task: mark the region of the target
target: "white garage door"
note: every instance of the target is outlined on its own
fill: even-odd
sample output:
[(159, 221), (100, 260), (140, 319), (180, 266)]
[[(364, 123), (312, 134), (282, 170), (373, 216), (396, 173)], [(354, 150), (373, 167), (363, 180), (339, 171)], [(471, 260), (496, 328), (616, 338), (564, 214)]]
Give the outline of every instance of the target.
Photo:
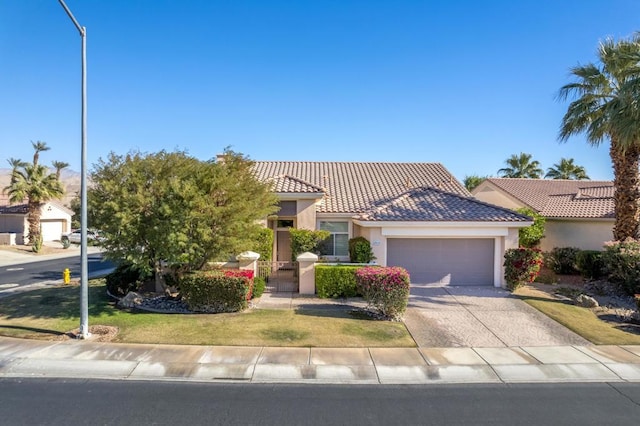
[(46, 221), (41, 221), (41, 226), (43, 241), (51, 241), (60, 240), (63, 229), (63, 221), (57, 220), (52, 220), (48, 221), (44, 220)]
[(433, 238), (419, 239), (389, 238), (387, 242), (387, 266), (403, 266), (410, 274), (412, 283), (429, 283), (451, 285), (493, 285), (494, 259), (494, 239), (441, 239)]

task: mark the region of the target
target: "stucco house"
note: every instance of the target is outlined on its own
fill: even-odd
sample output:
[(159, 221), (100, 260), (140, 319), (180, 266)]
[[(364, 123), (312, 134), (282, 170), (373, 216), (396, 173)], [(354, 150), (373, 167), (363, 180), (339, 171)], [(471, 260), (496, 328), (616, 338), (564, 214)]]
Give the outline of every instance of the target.
[(511, 209), (529, 207), (546, 218), (545, 235), (541, 243), (541, 250), (549, 251), (556, 247), (577, 247), (581, 249), (602, 250), (603, 243), (612, 239), (615, 216), (613, 193), (614, 189), (612, 181), (562, 180), (494, 178), (488, 178), (472, 191), (475, 198), (482, 201)]
[[(2, 237), (3, 244), (24, 244), (27, 240), (29, 227), (27, 219), (28, 213), (28, 204), (21, 204), (9, 205), (8, 200), (5, 198), (0, 199), (0, 234), (7, 234)], [(43, 241), (52, 241), (59, 240), (63, 232), (69, 232), (71, 229), (71, 219), (74, 213), (57, 201), (50, 201), (42, 205), (41, 222), (41, 226)]]
[(331, 260), (348, 261), (348, 239), (361, 235), (370, 241), (378, 264), (404, 267), (410, 272), (413, 283), (435, 283), (449, 285), (504, 285), (503, 256), (506, 248), (517, 247), (519, 228), (531, 225), (531, 219), (507, 209), (476, 200), (440, 163), (254, 161), (254, 167), (258, 178), (271, 184), (279, 199), (280, 210), (276, 215), (265, 220), (264, 225), (274, 230), (274, 258), (287, 261), (291, 258), (288, 228), (323, 229), (331, 232), (330, 242), (321, 254)]

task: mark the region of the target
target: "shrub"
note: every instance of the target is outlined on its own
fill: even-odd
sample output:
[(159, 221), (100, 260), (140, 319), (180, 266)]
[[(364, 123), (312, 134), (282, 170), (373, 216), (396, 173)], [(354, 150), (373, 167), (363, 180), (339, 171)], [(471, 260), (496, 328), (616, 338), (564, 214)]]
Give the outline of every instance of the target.
[(124, 296), (131, 291), (136, 291), (143, 285), (145, 281), (149, 280), (152, 276), (148, 274), (143, 274), (130, 264), (125, 263), (117, 266), (116, 269), (105, 277), (106, 287), (110, 294), (116, 297), (120, 297)]
[(533, 218), (533, 223), (531, 226), (524, 228), (520, 228), (519, 233), (519, 243), (521, 247), (532, 248), (537, 247), (544, 236), (544, 227), (546, 219), (535, 211), (529, 208), (519, 208), (516, 212), (529, 216)]
[(350, 260), (354, 263), (368, 263), (375, 259), (370, 243), (366, 238), (360, 236), (358, 237), (351, 238), (348, 242)]
[(505, 253), (505, 260), (503, 265), (505, 268), (505, 279), (507, 283), (507, 288), (512, 291), (523, 285), (533, 282), (538, 275), (543, 262), (543, 257), (541, 251), (537, 249), (522, 247), (515, 249), (508, 249)]
[(605, 267), (602, 257), (602, 252), (594, 250), (581, 250), (576, 257), (576, 265), (579, 272), (583, 277), (590, 279), (597, 279), (603, 276)]
[(580, 249), (573, 247), (557, 247), (545, 255), (545, 265), (558, 274), (574, 274), (578, 272), (577, 267), (577, 256), (580, 251)]
[(361, 267), (355, 272), (358, 293), (362, 294), (369, 306), (374, 308), (383, 316), (390, 319), (399, 319), (405, 311), (408, 303), (410, 288), (410, 278), (408, 273), (404, 268), (398, 267)]
[(270, 261), (272, 259), (273, 249), (274, 234), (272, 229), (266, 228), (259, 228), (256, 235), (253, 245), (252, 250), (260, 254), (260, 260), (266, 261)]
[(69, 238), (67, 236), (63, 236), (61, 239), (61, 242), (63, 249), (67, 249), (69, 248), (71, 243), (70, 242)]
[(318, 297), (323, 298), (353, 297), (357, 295), (356, 286), (356, 271), (362, 266), (338, 265), (316, 265), (315, 270), (315, 274), (316, 292)]
[(628, 238), (630, 239), (620, 242), (610, 242), (605, 244), (605, 250), (602, 255), (602, 260), (606, 266), (606, 272), (610, 281), (618, 286), (627, 293), (631, 295), (636, 293), (640, 293), (640, 241)]
[(180, 281), (180, 292), (183, 299), (191, 311), (196, 312), (216, 313), (241, 311), (247, 307), (247, 301), (251, 294), (251, 280), (242, 273), (247, 271), (226, 271), (198, 271), (184, 276)]
[(251, 296), (254, 298), (259, 298), (263, 294), (266, 287), (266, 282), (265, 278), (261, 277), (254, 277), (253, 295)]
[(32, 252), (37, 253), (41, 251), (43, 243), (42, 235), (38, 233), (33, 240), (32, 245)]
[(544, 267), (542, 267), (538, 275), (535, 279), (534, 281), (539, 283), (548, 284), (554, 284), (558, 282), (557, 276), (555, 272), (552, 270), (548, 268)]
[(318, 255), (320, 251), (319, 248), (320, 244), (325, 240), (330, 237), (331, 233), (329, 231), (321, 230), (313, 230), (289, 228), (291, 242), (292, 260), (295, 260), (299, 254), (306, 252), (310, 252)]

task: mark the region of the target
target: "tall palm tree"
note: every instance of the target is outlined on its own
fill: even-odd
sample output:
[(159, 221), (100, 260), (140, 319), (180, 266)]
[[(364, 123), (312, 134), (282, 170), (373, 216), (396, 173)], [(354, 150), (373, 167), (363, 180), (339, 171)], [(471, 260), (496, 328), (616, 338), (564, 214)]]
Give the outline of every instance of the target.
[(584, 167), (576, 165), (573, 158), (565, 159), (567, 158), (561, 158), (560, 162), (553, 165), (553, 167), (548, 168), (545, 178), (556, 179), (579, 180), (589, 180), (589, 178)]
[(58, 161), (52, 161), (52, 165), (54, 168), (56, 172), (56, 177), (59, 181), (60, 179), (61, 171), (70, 165), (69, 164), (69, 163)]
[[(32, 143), (35, 151), (32, 164), (13, 158), (8, 161), (12, 167), (11, 180), (9, 185), (3, 189), (3, 193), (8, 193), (10, 203), (20, 203), (27, 199), (28, 207), (29, 245), (41, 239), (40, 221), (42, 204), (53, 199), (60, 199), (64, 194), (64, 188), (58, 177), (61, 170), (66, 166), (57, 169), (57, 173), (50, 173), (48, 167), (38, 164), (39, 153), (49, 149), (44, 142)], [(57, 165), (62, 166), (63, 162)]]
[(524, 153), (520, 153), (519, 155), (514, 154), (505, 161), (508, 167), (499, 169), (497, 174), (507, 178), (540, 178), (543, 172), (538, 161), (532, 161), (532, 155)]
[(608, 139), (610, 143), (610, 154), (614, 171), (614, 203), (616, 216), (613, 233), (614, 240), (620, 241), (629, 237), (637, 239), (640, 226), (639, 182), (640, 135), (640, 32), (629, 39), (615, 41), (610, 39), (600, 42), (598, 50), (599, 64), (591, 63), (571, 68), (571, 74), (575, 77), (575, 81), (564, 86), (560, 90), (558, 96), (560, 100), (573, 99), (563, 117), (559, 135), (560, 142), (564, 142), (572, 135), (584, 133), (589, 144), (596, 146)]

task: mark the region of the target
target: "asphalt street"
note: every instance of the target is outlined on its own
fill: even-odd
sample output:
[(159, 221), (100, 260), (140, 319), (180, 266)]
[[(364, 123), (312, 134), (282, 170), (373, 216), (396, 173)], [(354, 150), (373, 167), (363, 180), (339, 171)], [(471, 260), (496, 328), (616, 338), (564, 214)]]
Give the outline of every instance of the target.
[(114, 425), (144, 424), (233, 425), (467, 425), (571, 425), (636, 424), (640, 414), (640, 384), (620, 383), (579, 384), (461, 385), (400, 386), (266, 385), (179, 383), (143, 381), (137, 382), (47, 379), (29, 379), (0, 379), (0, 417), (4, 425), (42, 424), (59, 425), (109, 424)]
[[(20, 286), (38, 283), (43, 281), (58, 280), (62, 279), (62, 273), (65, 268), (71, 269), (71, 278), (80, 278), (80, 256), (62, 258), (46, 260), (35, 262), (0, 267), (0, 288)], [(89, 274), (96, 271), (110, 268), (114, 265), (110, 262), (103, 261), (102, 254), (96, 253), (87, 255), (88, 261), (88, 270)]]

